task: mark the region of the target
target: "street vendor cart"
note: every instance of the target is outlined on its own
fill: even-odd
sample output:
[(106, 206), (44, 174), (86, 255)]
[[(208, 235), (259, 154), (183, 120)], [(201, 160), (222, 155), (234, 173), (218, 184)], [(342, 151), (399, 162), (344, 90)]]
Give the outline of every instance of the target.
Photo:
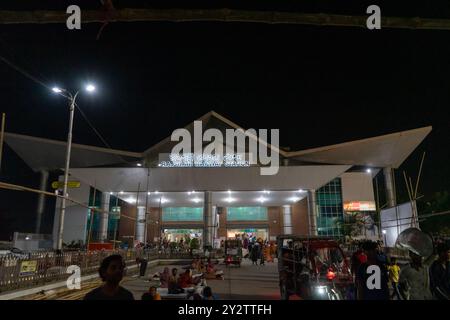
[(225, 243), (225, 259), (224, 261), (227, 266), (230, 265), (236, 265), (240, 267), (242, 259), (242, 244), (240, 240), (226, 240)]

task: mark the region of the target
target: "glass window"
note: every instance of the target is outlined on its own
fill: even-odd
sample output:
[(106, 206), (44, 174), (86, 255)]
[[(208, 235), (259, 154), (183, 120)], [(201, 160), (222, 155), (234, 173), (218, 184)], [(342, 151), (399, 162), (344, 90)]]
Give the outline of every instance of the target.
[(337, 178), (321, 188), (316, 192), (317, 202), (319, 215), (318, 216), (318, 226), (321, 226), (318, 230), (319, 235), (330, 236), (341, 236), (340, 223), (338, 222), (343, 220), (343, 207), (341, 191), (341, 178)]
[(267, 207), (227, 207), (227, 221), (264, 221), (268, 220)]

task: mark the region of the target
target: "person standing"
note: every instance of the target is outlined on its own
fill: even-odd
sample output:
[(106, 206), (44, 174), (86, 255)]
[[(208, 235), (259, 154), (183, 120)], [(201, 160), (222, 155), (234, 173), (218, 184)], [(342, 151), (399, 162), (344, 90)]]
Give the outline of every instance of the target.
[(259, 252), (259, 245), (258, 243), (254, 243), (254, 245), (252, 247), (250, 256), (252, 261), (252, 265), (257, 265), (258, 258)]
[(450, 268), (449, 264), (450, 248), (446, 243), (442, 243), (437, 246), (437, 251), (438, 257), (433, 263), (430, 268), (430, 284), (433, 295), (436, 299), (441, 300), (450, 300)]
[(397, 259), (395, 258), (391, 258), (391, 263), (388, 267), (389, 276), (389, 280), (392, 286), (393, 290), (393, 292), (391, 296), (391, 300), (393, 300), (395, 296), (396, 296), (398, 300), (401, 300), (401, 296), (399, 290), (398, 284), (399, 282), (400, 268), (397, 263)]
[[(361, 263), (357, 271), (356, 279), (357, 279), (356, 286), (357, 284), (357, 300), (389, 300), (388, 273), (386, 268), (384, 264), (380, 263), (378, 259), (377, 244), (371, 241), (367, 241), (363, 246), (364, 252), (367, 257), (367, 261)], [(377, 274), (369, 272), (369, 267), (373, 266), (377, 266), (380, 271), (379, 288), (375, 287), (369, 287), (368, 281), (370, 277)]]
[(103, 285), (91, 291), (85, 295), (84, 300), (134, 300), (133, 294), (129, 291), (119, 285), (123, 278), (125, 267), (125, 263), (123, 259), (120, 255), (112, 255), (105, 258), (102, 262), (99, 269), (99, 275), (103, 282)]
[(423, 262), (423, 258), (419, 255), (410, 250), (409, 253), (410, 259), (411, 261), (409, 265), (402, 267), (399, 278), (399, 288), (403, 299), (408, 300), (432, 300), (432, 295), (430, 287), (429, 269)]
[(260, 265), (265, 265), (265, 246), (262, 244), (260, 244), (259, 256), (260, 258)]
[(136, 258), (136, 262), (139, 268), (139, 277), (144, 277), (145, 275), (148, 263), (147, 259), (143, 258)]

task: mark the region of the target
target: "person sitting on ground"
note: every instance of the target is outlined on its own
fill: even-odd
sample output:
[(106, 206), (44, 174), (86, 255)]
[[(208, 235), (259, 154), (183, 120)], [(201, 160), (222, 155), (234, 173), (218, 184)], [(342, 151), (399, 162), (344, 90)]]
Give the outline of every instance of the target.
[(171, 276), (169, 277), (168, 286), (168, 293), (171, 294), (176, 294), (183, 293), (184, 291), (178, 284), (178, 274), (177, 276), (178, 271), (177, 268), (174, 268), (173, 267)]
[(165, 267), (163, 272), (161, 273), (159, 273), (160, 283), (160, 287), (164, 288), (168, 288), (168, 285), (170, 277), (170, 272), (168, 267)]
[(198, 258), (194, 258), (194, 259), (191, 265), (191, 269), (197, 272), (200, 272), (201, 267), (200, 263), (200, 259)]
[(203, 300), (219, 300), (218, 297), (214, 294), (213, 293), (211, 287), (208, 286), (204, 288), (202, 292)]
[(103, 285), (93, 290), (86, 294), (83, 300), (134, 300), (133, 294), (129, 291), (119, 285), (123, 278), (125, 267), (125, 263), (122, 257), (116, 254), (106, 257), (102, 262), (100, 266), (98, 271), (100, 277), (104, 283)]
[(223, 271), (221, 270), (216, 269), (213, 262), (212, 262), (210, 258), (209, 257), (206, 267), (206, 271), (205, 278), (208, 279), (219, 279), (223, 280)]
[(153, 286), (149, 288), (149, 291), (143, 294), (141, 300), (161, 300), (161, 296), (160, 295), (157, 291), (157, 287), (155, 286)]
[(189, 269), (188, 268), (178, 279), (178, 284), (180, 288), (186, 288), (191, 287), (197, 284), (200, 280), (198, 277), (195, 281), (192, 277), (192, 271)]

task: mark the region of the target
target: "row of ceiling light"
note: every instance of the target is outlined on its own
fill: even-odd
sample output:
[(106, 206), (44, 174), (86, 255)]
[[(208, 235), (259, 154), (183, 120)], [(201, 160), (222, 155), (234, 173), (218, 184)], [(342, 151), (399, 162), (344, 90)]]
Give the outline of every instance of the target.
[[(295, 191), (295, 194), (291, 197), (286, 200), (292, 202), (296, 202), (302, 199), (302, 198), (296, 195), (299, 194), (305, 193), (305, 191), (301, 189)], [(232, 196), (233, 191), (227, 190), (228, 196), (222, 200), (230, 204), (238, 200)], [(262, 195), (255, 200), (261, 203), (267, 202), (271, 199)], [(189, 200), (193, 201), (191, 202), (197, 203), (204, 202), (200, 197), (195, 196)], [(171, 201), (165, 197), (161, 197), (161, 198), (155, 200), (162, 202), (160, 203), (166, 203)], [(136, 202), (136, 198), (130, 197), (124, 200), (127, 202), (132, 203)], [(199, 192), (193, 191), (187, 191), (188, 196), (197, 194)], [(265, 194), (269, 194), (272, 192), (267, 190), (263, 190), (262, 193)], [(124, 190), (119, 192), (120, 196), (121, 195), (125, 194)], [(160, 194), (156, 190), (153, 194)], [(149, 192), (146, 194), (150, 195), (153, 193)], [(110, 192), (111, 196), (114, 192)]]

